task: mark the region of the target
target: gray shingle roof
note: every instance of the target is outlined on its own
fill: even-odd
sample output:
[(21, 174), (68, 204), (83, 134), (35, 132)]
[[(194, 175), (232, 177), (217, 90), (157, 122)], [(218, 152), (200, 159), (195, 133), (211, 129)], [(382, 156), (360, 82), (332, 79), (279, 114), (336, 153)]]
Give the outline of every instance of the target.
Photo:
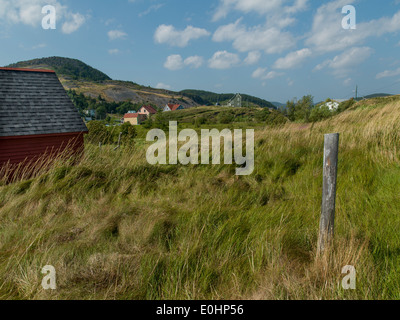
[(84, 132), (88, 131), (77, 110), (66, 93), (56, 74), (51, 72), (41, 72), (8, 70), (0, 69), (0, 137), (33, 135)]

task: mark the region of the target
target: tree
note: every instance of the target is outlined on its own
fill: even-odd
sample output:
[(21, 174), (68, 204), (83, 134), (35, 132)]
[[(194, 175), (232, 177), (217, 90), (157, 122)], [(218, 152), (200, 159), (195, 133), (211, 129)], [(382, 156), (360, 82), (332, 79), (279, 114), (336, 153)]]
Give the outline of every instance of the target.
[(313, 107), (313, 99), (314, 99), (312, 95), (306, 95), (308, 96), (303, 96), (303, 98), (298, 101), (295, 107), (295, 120), (298, 121), (303, 121), (308, 122), (310, 117), (311, 110)]
[(295, 118), (296, 104), (295, 99), (291, 99), (293, 100), (287, 101), (286, 105), (286, 109), (287, 115), (290, 121), (294, 121), (297, 119)]
[(101, 120), (105, 119), (107, 115), (107, 111), (105, 107), (105, 106), (102, 105), (102, 106), (97, 107), (96, 112), (96, 119)]

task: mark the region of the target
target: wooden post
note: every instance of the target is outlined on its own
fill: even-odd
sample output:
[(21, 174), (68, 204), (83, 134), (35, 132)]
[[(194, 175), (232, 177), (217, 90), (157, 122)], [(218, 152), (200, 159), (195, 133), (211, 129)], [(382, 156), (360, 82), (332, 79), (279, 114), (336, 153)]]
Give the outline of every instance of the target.
[(339, 133), (329, 134), (325, 135), (324, 156), (323, 181), (323, 187), (322, 202), (320, 228), (318, 246), (318, 252), (323, 253), (326, 248), (330, 243), (333, 238), (334, 232), (335, 209), (336, 199), (337, 172), (338, 164)]
[(118, 144), (116, 148), (114, 148), (114, 151), (120, 148), (120, 143), (121, 141), (122, 131), (119, 135)]

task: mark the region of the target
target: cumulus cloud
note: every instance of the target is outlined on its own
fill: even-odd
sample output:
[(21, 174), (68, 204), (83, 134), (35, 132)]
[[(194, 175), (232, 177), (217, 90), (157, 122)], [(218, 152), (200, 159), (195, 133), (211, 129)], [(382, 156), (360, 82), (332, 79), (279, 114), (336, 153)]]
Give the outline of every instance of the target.
[(261, 53), (258, 51), (252, 51), (248, 53), (248, 55), (244, 61), (246, 65), (252, 65), (258, 63), (261, 57)]
[(164, 67), (169, 70), (174, 71), (181, 69), (184, 67), (183, 59), (182, 59), (181, 55), (177, 54), (173, 55), (168, 56), (166, 62), (164, 63)]
[(62, 32), (66, 34), (70, 34), (76, 31), (84, 24), (86, 20), (84, 16), (78, 13), (74, 13), (76, 14), (69, 14), (68, 16), (70, 17), (68, 21), (65, 22), (62, 26)]
[(309, 36), (306, 40), (306, 44), (313, 47), (322, 53), (326, 52), (343, 50), (362, 44), (367, 38), (374, 37), (378, 37), (390, 33), (394, 33), (400, 31), (400, 11), (396, 13), (391, 17), (386, 17), (357, 24), (357, 30), (344, 30), (339, 22), (344, 18), (340, 10), (343, 6), (353, 4), (356, 0), (336, 0), (323, 5), (319, 7), (314, 17), (312, 29)]
[(53, 5), (56, 9), (57, 23), (62, 22), (62, 26), (61, 29), (63, 33), (68, 34), (75, 32), (85, 23), (86, 17), (82, 14), (70, 11), (67, 6), (61, 4), (61, 2), (56, 0), (0, 0), (0, 21), (6, 22), (6, 23), (11, 25), (18, 24), (22, 24), (34, 27), (41, 27), (41, 22), (44, 16), (42, 13), (42, 8), (47, 5)]
[(334, 74), (340, 77), (345, 76), (356, 66), (362, 63), (370, 57), (374, 50), (369, 47), (356, 47), (348, 49), (341, 54), (336, 56), (332, 59), (329, 59), (320, 64), (316, 66), (314, 70), (317, 71), (321, 70), (325, 68), (329, 68), (332, 69)]
[[(299, 11), (303, 10), (307, 8), (308, 0), (267, 0), (220, 0), (220, 2), (213, 17), (213, 21), (216, 21), (226, 17), (233, 10), (239, 11), (246, 14), (252, 12), (262, 15), (270, 14), (278, 12), (288, 13), (295, 13)], [(286, 3), (289, 3), (289, 5), (285, 6)]]
[(198, 28), (192, 27), (194, 26), (189, 26), (185, 29), (180, 31), (175, 28), (175, 27), (171, 25), (167, 25), (163, 24), (158, 27), (154, 35), (155, 42), (159, 44), (168, 44), (172, 46), (183, 47), (187, 46), (191, 40), (195, 40), (204, 37), (211, 35), (206, 29)]
[(290, 69), (298, 66), (303, 62), (309, 57), (312, 55), (312, 51), (307, 48), (305, 48), (288, 54), (284, 57), (279, 59), (275, 62), (274, 67), (278, 69)]
[(233, 53), (230, 53), (226, 51), (217, 51), (213, 56), (208, 62), (209, 67), (213, 69), (228, 69), (233, 67), (240, 63), (240, 59), (238, 55)]
[(188, 66), (195, 69), (200, 68), (203, 64), (204, 60), (203, 57), (199, 56), (191, 56), (183, 60), (182, 56), (178, 54), (174, 54), (169, 56), (164, 64), (164, 67), (172, 71), (178, 70), (183, 68), (186, 66)]
[(376, 79), (380, 79), (388, 77), (392, 77), (400, 75), (400, 68), (399, 68), (395, 70), (387, 70), (376, 75)]
[(282, 52), (293, 47), (296, 42), (293, 36), (288, 32), (283, 31), (279, 28), (275, 26), (270, 27), (266, 25), (260, 25), (255, 27), (249, 28), (241, 23), (242, 19), (238, 19), (235, 23), (233, 23), (219, 27), (215, 32), (213, 36), (213, 41), (217, 42), (232, 41), (235, 49), (241, 52), (256, 51), (261, 50), (269, 54), (273, 54)]
[(107, 33), (110, 40), (113, 40), (122, 39), (126, 38), (127, 34), (124, 32), (120, 30), (111, 30)]
[(268, 69), (266, 68), (262, 68), (260, 67), (253, 72), (252, 77), (256, 79), (266, 80), (273, 79), (280, 76), (284, 75), (285, 74), (274, 71), (268, 71)]
[(184, 64), (187, 66), (189, 66), (195, 69), (200, 68), (203, 64), (204, 60), (203, 57), (197, 56), (191, 56), (184, 60)]

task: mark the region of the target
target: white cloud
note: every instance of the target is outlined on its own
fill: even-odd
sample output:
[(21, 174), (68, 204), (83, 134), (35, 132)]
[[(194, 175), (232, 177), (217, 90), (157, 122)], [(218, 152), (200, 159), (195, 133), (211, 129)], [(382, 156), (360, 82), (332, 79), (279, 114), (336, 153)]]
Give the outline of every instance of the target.
[(187, 66), (189, 66), (196, 69), (201, 67), (202, 66), (204, 61), (203, 57), (197, 56), (191, 56), (184, 60), (184, 64)]
[(183, 68), (186, 66), (190, 67), (194, 69), (200, 68), (203, 65), (204, 61), (203, 57), (199, 56), (191, 56), (183, 60), (182, 56), (178, 54), (174, 54), (169, 56), (164, 64), (164, 67), (172, 71), (175, 71)]
[(111, 30), (107, 33), (110, 40), (113, 40), (122, 39), (126, 38), (127, 34), (124, 32), (120, 30)]
[(240, 63), (240, 59), (238, 55), (233, 53), (230, 53), (226, 51), (217, 51), (209, 61), (208, 64), (210, 68), (215, 69), (227, 69), (231, 68)]
[[(226, 18), (229, 13), (233, 10), (239, 11), (246, 14), (253, 12), (262, 15), (276, 15), (280, 16), (293, 14), (306, 9), (308, 4), (309, 0), (220, 0), (220, 3), (216, 10), (213, 17), (213, 21), (217, 21), (223, 18)], [(290, 5), (285, 6), (288, 2)]]
[(273, 79), (280, 76), (284, 75), (285, 74), (281, 73), (274, 71), (269, 71), (269, 73), (267, 68), (262, 68), (260, 67), (253, 72), (252, 77), (256, 79), (266, 80)]
[(298, 66), (303, 62), (309, 57), (312, 55), (312, 51), (307, 48), (305, 48), (300, 50), (293, 52), (290, 53), (284, 57), (279, 59), (275, 62), (274, 67), (278, 69), (290, 69)]
[(399, 68), (395, 70), (387, 70), (376, 75), (376, 79), (380, 79), (388, 77), (393, 77), (399, 75), (400, 75), (400, 68)]
[(166, 62), (164, 63), (164, 67), (169, 70), (174, 71), (181, 69), (184, 67), (184, 63), (182, 58), (181, 55), (175, 54), (176, 55), (172, 55), (168, 56)]
[(258, 51), (252, 51), (248, 53), (248, 55), (244, 61), (246, 65), (252, 65), (258, 63), (261, 57), (261, 53)]
[(229, 41), (233, 41), (233, 47), (237, 50), (241, 52), (255, 51), (262, 50), (269, 54), (279, 53), (285, 50), (292, 48), (296, 42), (293, 36), (289, 32), (281, 31), (279, 27), (274, 26), (260, 25), (255, 27), (249, 28), (241, 24), (242, 19), (240, 19), (233, 23), (219, 27), (215, 32), (213, 36), (213, 41), (218, 42)]
[(347, 50), (341, 54), (336, 56), (332, 59), (329, 59), (320, 64), (316, 66), (314, 70), (317, 71), (321, 70), (325, 68), (329, 68), (333, 70), (333, 71), (336, 76), (343, 77), (347, 75), (354, 67), (362, 63), (370, 57), (373, 52), (372, 48), (366, 47), (355, 47)]
[(42, 8), (47, 5), (53, 5), (56, 9), (57, 21), (57, 25), (62, 23), (62, 27), (61, 29), (63, 33), (69, 34), (76, 31), (85, 23), (86, 19), (82, 14), (71, 12), (67, 6), (62, 5), (59, 1), (53, 0), (0, 0), (0, 20), (12, 25), (17, 24), (23, 24), (34, 27), (41, 27), (41, 22), (44, 16), (42, 13)]
[(69, 21), (65, 22), (62, 26), (62, 32), (66, 34), (70, 34), (76, 31), (84, 24), (86, 20), (84, 16), (78, 13), (74, 13), (76, 14), (70, 14), (69, 17)]
[(183, 47), (187, 46), (191, 40), (195, 40), (205, 36), (209, 36), (211, 34), (207, 30), (193, 27), (194, 26), (189, 26), (185, 29), (181, 31), (177, 30), (174, 26), (170, 25), (165, 25), (163, 24), (158, 27), (154, 35), (155, 42), (159, 44), (168, 44), (172, 46)]
[(111, 55), (115, 55), (120, 53), (120, 50), (118, 49), (112, 49), (108, 50), (108, 53)]
[(158, 83), (156, 86), (156, 89), (162, 89), (171, 90), (172, 88), (170, 85), (162, 83)]
[(344, 86), (348, 86), (352, 83), (352, 79), (350, 78), (346, 78), (348, 79), (344, 80), (343, 84)]
[(400, 30), (400, 11), (396, 13), (391, 17), (384, 17), (377, 20), (372, 20), (367, 22), (357, 23), (357, 30), (344, 30), (341, 25), (343, 17), (340, 10), (343, 6), (353, 4), (356, 0), (336, 0), (323, 5), (319, 7), (314, 17), (313, 26), (309, 36), (306, 40), (306, 45), (314, 47), (316, 51), (325, 52), (342, 50), (359, 45), (364, 42), (367, 38), (374, 37), (378, 37), (388, 33), (394, 33)]
[(147, 10), (143, 12), (138, 15), (140, 17), (142, 17), (151, 13), (152, 12), (157, 11), (165, 5), (163, 4), (158, 4), (150, 6)]
[(221, 0), (219, 5), (213, 17), (213, 20), (216, 21), (227, 16), (230, 11), (235, 10), (240, 11), (244, 13), (255, 12), (261, 14), (265, 14), (277, 9), (280, 8), (283, 2), (282, 0), (267, 0), (269, 1), (263, 0)]

